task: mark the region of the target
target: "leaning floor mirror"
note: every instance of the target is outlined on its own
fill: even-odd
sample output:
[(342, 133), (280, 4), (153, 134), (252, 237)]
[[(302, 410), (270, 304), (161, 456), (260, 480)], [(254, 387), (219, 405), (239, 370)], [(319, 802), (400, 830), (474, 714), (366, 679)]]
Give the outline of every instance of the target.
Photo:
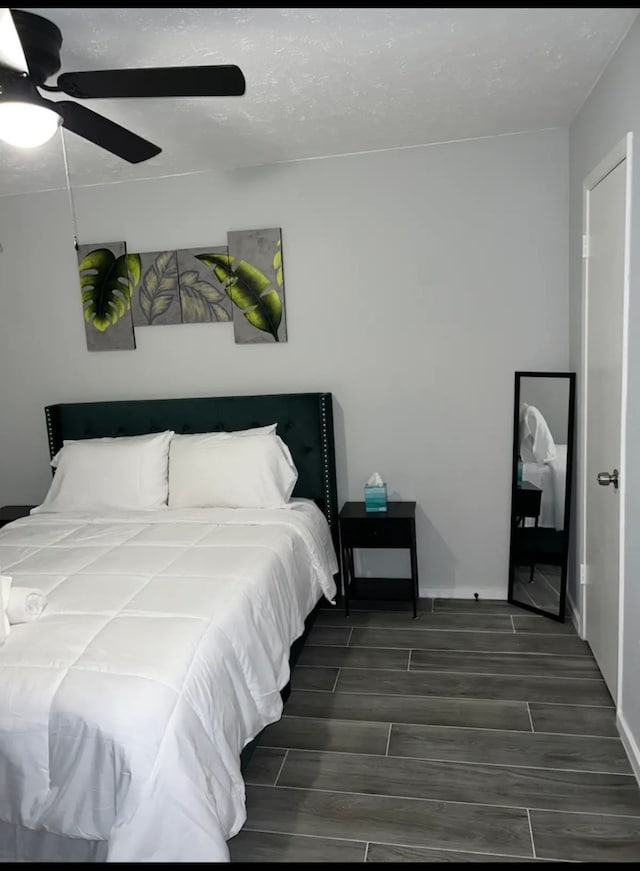
[(508, 598), (511, 603), (564, 622), (571, 505), (575, 407), (575, 372), (515, 372), (509, 575)]

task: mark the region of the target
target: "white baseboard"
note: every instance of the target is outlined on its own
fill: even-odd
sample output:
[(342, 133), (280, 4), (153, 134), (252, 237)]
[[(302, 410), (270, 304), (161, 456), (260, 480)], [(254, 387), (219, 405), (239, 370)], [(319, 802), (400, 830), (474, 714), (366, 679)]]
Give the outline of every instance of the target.
[[(467, 586), (452, 588), (421, 588), (419, 592), (420, 597), (429, 598), (473, 599), (476, 592), (480, 600), (507, 600), (507, 591), (504, 586), (487, 588)], [(579, 612), (571, 597), (567, 594), (566, 603), (568, 616), (575, 628), (578, 635), (580, 635), (580, 617)]]
[(420, 597), (431, 598), (474, 599), (474, 593), (478, 593), (479, 600), (507, 600), (507, 589), (503, 585), (489, 588), (484, 587), (462, 586), (451, 588), (437, 588), (429, 587), (420, 589)]
[(634, 773), (640, 785), (640, 749), (637, 744), (635, 739), (630, 730), (622, 712), (618, 709), (616, 720), (617, 725), (623, 745), (628, 756)]

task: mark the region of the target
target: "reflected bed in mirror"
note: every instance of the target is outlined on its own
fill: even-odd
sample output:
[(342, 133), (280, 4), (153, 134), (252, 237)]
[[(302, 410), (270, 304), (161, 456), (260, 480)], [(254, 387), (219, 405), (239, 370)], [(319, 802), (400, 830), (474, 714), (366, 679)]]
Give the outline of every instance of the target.
[(514, 397), (510, 558), (509, 563), (509, 601), (563, 622), (565, 613), (574, 429), (575, 372), (516, 372)]

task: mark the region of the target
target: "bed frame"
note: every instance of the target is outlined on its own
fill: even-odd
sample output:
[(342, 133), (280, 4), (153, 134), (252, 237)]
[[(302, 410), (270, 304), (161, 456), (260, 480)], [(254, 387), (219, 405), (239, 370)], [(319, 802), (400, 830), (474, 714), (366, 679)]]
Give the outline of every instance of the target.
[[(288, 445), (299, 474), (293, 496), (315, 499), (327, 518), (339, 554), (332, 397), (330, 393), (293, 393), (268, 395), (66, 403), (47, 406), (45, 412), (51, 458), (61, 448), (64, 440), (146, 434), (170, 429), (180, 433), (192, 433), (224, 430), (229, 431), (276, 423), (278, 433)], [(43, 831), (37, 832), (0, 822), (0, 841), (12, 851), (19, 838), (30, 861), (104, 861), (106, 854), (105, 842), (62, 837)], [(306, 620), (304, 633), (291, 646), (290, 663), (293, 668), (315, 616), (318, 605)], [(241, 763), (244, 769), (261, 736), (257, 737), (242, 750)], [(285, 687), (282, 693), (285, 700), (289, 689)]]
[[(339, 551), (337, 497), (332, 402), (332, 393), (292, 393), (284, 394), (67, 403), (46, 406), (45, 412), (50, 454), (52, 458), (63, 445), (63, 440), (139, 435), (170, 430), (180, 433), (195, 433), (239, 430), (276, 423), (278, 434), (288, 446), (299, 475), (292, 496), (313, 499), (325, 514), (330, 527), (337, 555)], [(290, 653), (290, 666), (294, 668), (315, 617), (315, 609), (306, 621), (304, 634), (293, 643)], [(242, 764), (245, 768), (260, 736), (243, 749)], [(285, 701), (291, 689), (288, 684), (281, 692)]]

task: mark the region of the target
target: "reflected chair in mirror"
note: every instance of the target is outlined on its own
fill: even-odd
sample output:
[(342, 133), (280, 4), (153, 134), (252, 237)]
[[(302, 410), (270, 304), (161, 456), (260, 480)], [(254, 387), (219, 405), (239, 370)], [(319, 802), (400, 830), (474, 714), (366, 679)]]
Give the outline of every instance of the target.
[(575, 412), (575, 372), (515, 372), (513, 436), (508, 600), (524, 608), (564, 622), (570, 525)]

